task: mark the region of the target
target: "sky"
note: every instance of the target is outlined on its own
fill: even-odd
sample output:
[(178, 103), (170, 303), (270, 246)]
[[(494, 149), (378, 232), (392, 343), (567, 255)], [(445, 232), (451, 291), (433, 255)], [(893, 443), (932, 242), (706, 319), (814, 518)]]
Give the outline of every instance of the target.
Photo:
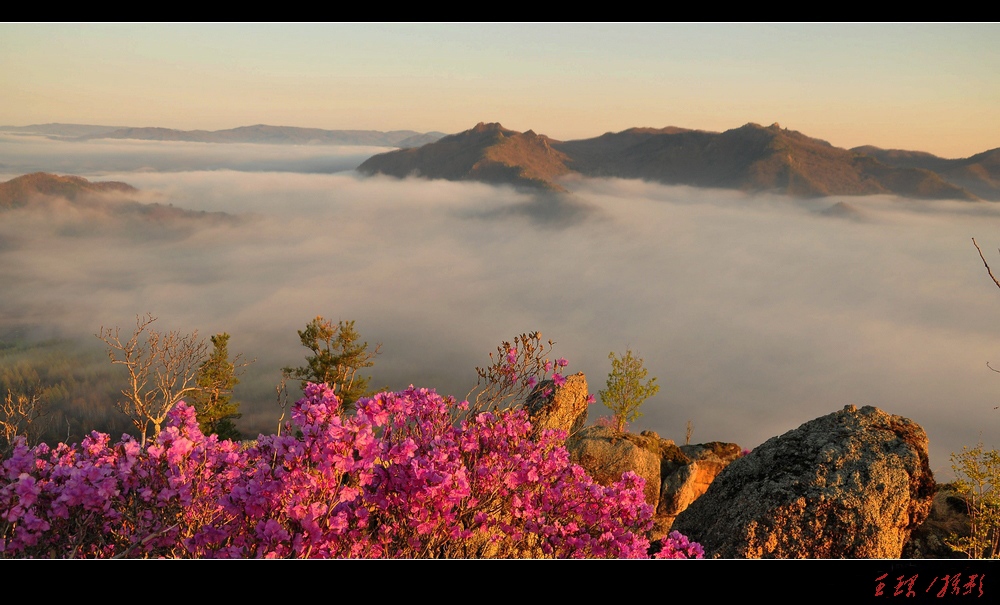
[(847, 148), (860, 145), (923, 150), (945, 157), (965, 157), (1000, 145), (1000, 24), (156, 24), (30, 24), (0, 23), (0, 126), (58, 122), (216, 130), (260, 123), (319, 128), (459, 132), (483, 120), (521, 131), (530, 129), (560, 140), (587, 138), (628, 128), (677, 126), (721, 132), (751, 122), (781, 125)]

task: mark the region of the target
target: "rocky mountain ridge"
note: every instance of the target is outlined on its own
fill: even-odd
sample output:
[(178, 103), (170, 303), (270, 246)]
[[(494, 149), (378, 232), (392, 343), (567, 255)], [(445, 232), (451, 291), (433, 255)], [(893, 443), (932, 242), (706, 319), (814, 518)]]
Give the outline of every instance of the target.
[(921, 199), (1000, 200), (1000, 148), (961, 160), (947, 160), (918, 152), (882, 153), (872, 148), (843, 149), (776, 124), (765, 127), (752, 123), (720, 133), (679, 128), (635, 128), (588, 139), (562, 142), (528, 131), (522, 133), (508, 129), (497, 123), (479, 123), (473, 128), (417, 148), (381, 153), (363, 162), (357, 170), (366, 175), (384, 174), (403, 178), (409, 176), (506, 184), (537, 190), (566, 191), (568, 176), (607, 177), (650, 180), (667, 184), (736, 189), (752, 192), (773, 192), (799, 197), (892, 194)]

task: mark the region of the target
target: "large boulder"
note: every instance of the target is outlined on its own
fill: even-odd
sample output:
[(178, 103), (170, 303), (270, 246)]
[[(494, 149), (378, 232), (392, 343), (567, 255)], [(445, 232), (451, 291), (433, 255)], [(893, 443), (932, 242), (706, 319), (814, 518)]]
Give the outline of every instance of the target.
[(568, 447), (573, 461), (583, 467), (592, 478), (599, 483), (606, 486), (620, 480), (623, 473), (627, 471), (633, 471), (645, 480), (645, 501), (655, 508), (658, 504), (660, 495), (661, 457), (661, 440), (655, 433), (645, 432), (640, 435), (619, 432), (611, 427), (599, 426), (590, 426), (578, 433), (570, 442)]
[(925, 430), (910, 420), (870, 407), (847, 406), (841, 411), (807, 422), (797, 429), (771, 439), (727, 467), (700, 498), (679, 514), (672, 528), (703, 544), (707, 555), (728, 558), (899, 558), (911, 531), (927, 519), (936, 487), (928, 462), (928, 442)]
[(566, 376), (561, 386), (556, 386), (552, 380), (543, 380), (536, 386), (526, 399), (524, 406), (529, 415), (534, 436), (542, 431), (548, 429), (557, 429), (565, 431), (569, 437), (579, 432), (586, 423), (588, 408), (590, 404), (588, 386), (584, 373)]

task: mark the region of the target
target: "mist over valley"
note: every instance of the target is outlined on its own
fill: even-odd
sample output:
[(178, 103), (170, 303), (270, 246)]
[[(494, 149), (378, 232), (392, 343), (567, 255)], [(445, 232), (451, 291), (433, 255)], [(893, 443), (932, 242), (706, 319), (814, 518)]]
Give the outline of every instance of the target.
[[(976, 237), (991, 263), (996, 260), (1000, 208), (989, 202), (911, 199), (892, 195), (797, 197), (572, 174), (558, 177), (562, 193), (475, 182), (360, 175), (355, 169), (385, 147), (117, 140), (60, 141), (39, 136), (3, 135), (0, 139), (0, 182), (40, 171), (136, 187), (103, 204), (82, 204), (53, 195), (41, 203), (0, 210), (0, 333), (9, 341), (44, 343), (56, 339), (97, 372), (104, 345), (93, 335), (103, 326), (134, 327), (136, 314), (153, 313), (160, 329), (231, 334), (230, 350), (255, 359), (234, 392), (244, 414), (237, 426), (248, 434), (273, 431), (281, 412), (274, 400), (281, 367), (302, 364), (306, 352), (296, 335), (314, 316), (354, 321), (364, 341), (384, 344), (371, 373), (373, 386), (399, 389), (413, 383), (462, 399), (475, 384), (475, 369), (502, 340), (533, 329), (556, 341), (554, 355), (569, 358), (569, 372), (585, 371), (592, 393), (604, 387), (610, 352), (633, 348), (662, 387), (635, 426), (683, 442), (686, 421), (694, 423), (693, 441), (729, 441), (748, 448), (847, 404), (870, 405), (913, 419), (928, 431), (934, 473), (949, 476), (948, 453), (991, 436), (978, 431), (997, 422), (1000, 379), (985, 363), (1000, 360), (1000, 348), (992, 331), (1000, 300), (969, 238)], [(611, 413), (598, 402), (590, 418)]]

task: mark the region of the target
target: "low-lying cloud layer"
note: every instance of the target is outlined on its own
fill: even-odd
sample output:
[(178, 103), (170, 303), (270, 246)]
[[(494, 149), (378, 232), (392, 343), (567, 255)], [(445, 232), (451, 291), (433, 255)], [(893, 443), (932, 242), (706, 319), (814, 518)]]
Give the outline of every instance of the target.
[[(463, 398), (475, 382), (475, 369), (501, 341), (534, 329), (557, 342), (554, 354), (570, 359), (569, 371), (585, 371), (593, 393), (602, 388), (610, 366), (607, 353), (632, 346), (661, 386), (636, 425), (682, 442), (687, 420), (694, 422), (694, 441), (733, 441), (749, 447), (848, 404), (873, 405), (919, 422), (930, 435), (932, 468), (944, 477), (950, 474), (948, 454), (980, 440), (993, 447), (991, 427), (1000, 421), (1000, 377), (985, 366), (1000, 359), (996, 325), (1000, 298), (969, 239), (974, 235), (988, 253), (999, 245), (1000, 206), (881, 198), (802, 200), (615, 180), (575, 181), (570, 199), (545, 199), (483, 184), (359, 177), (343, 170), (357, 165), (358, 149), (215, 145), (213, 171), (190, 170), (207, 157), (204, 144), (71, 143), (0, 141), (0, 171), (15, 175), (37, 169), (127, 182), (181, 208), (236, 214), (240, 221), (217, 221), (156, 237), (159, 227), (118, 229), (83, 219), (69, 207), (47, 212), (9, 211), (0, 216), (0, 328), (30, 326), (41, 334), (90, 339), (101, 326), (133, 327), (136, 313), (153, 312), (161, 329), (231, 333), (230, 349), (257, 358), (236, 393), (244, 402), (243, 429), (272, 432), (280, 412), (273, 401), (280, 366), (302, 364), (305, 352), (296, 334), (311, 318), (354, 319), (363, 338), (384, 348), (371, 372), (373, 385), (401, 388), (411, 383)], [(258, 171), (282, 155), (286, 172)], [(823, 212), (842, 200), (848, 211)], [(598, 402), (590, 416), (609, 413)]]

